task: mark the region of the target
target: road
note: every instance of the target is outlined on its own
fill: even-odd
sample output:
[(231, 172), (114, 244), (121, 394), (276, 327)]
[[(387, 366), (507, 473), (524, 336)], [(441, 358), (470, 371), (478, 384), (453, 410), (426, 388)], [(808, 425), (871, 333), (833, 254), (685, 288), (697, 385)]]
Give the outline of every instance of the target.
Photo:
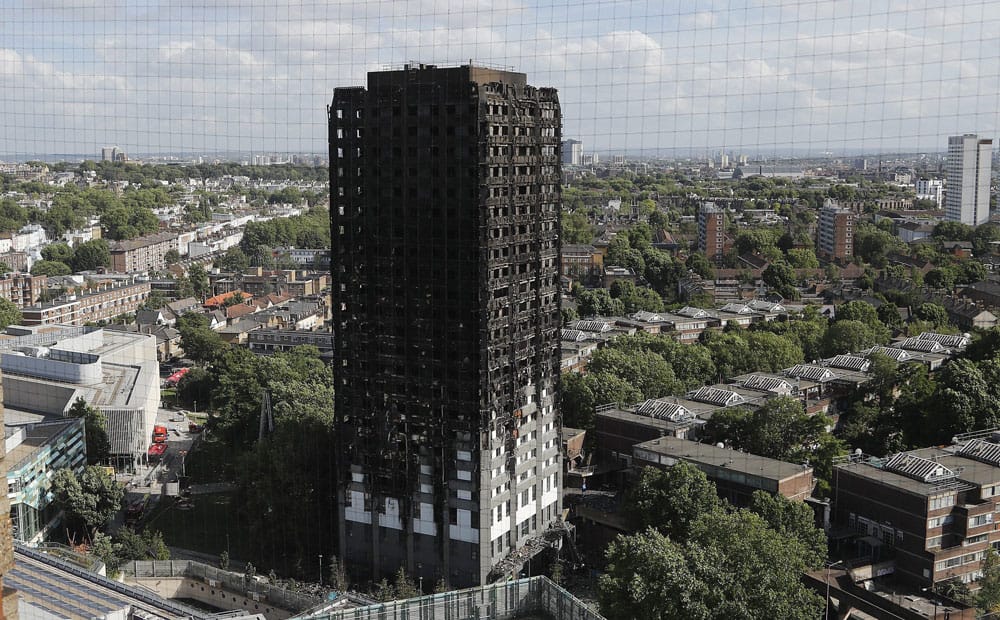
[(139, 497), (148, 494), (157, 498), (162, 492), (162, 484), (169, 482), (177, 482), (180, 476), (184, 476), (184, 462), (186, 455), (199, 435), (188, 431), (189, 420), (178, 410), (160, 408), (157, 413), (155, 425), (167, 427), (167, 450), (161, 458), (164, 467), (153, 479), (147, 480), (154, 466), (139, 468), (135, 476), (131, 477), (128, 483), (128, 492)]

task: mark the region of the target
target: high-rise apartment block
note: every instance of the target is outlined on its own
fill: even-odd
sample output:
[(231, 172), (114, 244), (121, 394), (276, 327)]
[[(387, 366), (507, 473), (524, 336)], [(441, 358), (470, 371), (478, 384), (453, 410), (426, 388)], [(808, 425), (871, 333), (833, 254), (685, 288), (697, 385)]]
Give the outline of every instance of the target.
[(583, 143), (580, 141), (570, 139), (562, 142), (562, 163), (576, 166), (582, 164), (583, 154)]
[(838, 206), (832, 201), (828, 201), (820, 210), (817, 226), (817, 240), (816, 249), (818, 258), (830, 261), (847, 261), (853, 258), (855, 221), (856, 217), (853, 211)]
[(704, 253), (709, 260), (718, 261), (725, 252), (726, 230), (726, 219), (724, 210), (718, 207), (713, 203), (709, 202), (702, 205), (698, 214), (698, 249)]
[(974, 226), (990, 221), (990, 188), (992, 146), (992, 139), (980, 139), (976, 134), (967, 134), (949, 137), (947, 161), (947, 184), (945, 190), (945, 212), (947, 221), (957, 221)]
[(561, 512), (560, 422), (556, 393), (559, 371), (560, 106), (555, 89), (529, 87), (524, 74), (471, 66), (448, 68), (408, 64), (404, 69), (369, 73), (367, 87), (337, 88), (329, 112), (331, 159), (331, 199), (337, 498), (339, 552), (352, 572), (376, 578), (403, 568), (430, 583), (442, 577), (455, 587), (481, 583), (516, 572)]

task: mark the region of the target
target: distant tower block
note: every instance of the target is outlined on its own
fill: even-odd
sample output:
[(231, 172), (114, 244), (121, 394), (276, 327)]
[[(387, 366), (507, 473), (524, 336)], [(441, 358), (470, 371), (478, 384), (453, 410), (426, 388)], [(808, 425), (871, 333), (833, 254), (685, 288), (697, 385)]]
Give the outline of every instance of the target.
[(974, 226), (988, 222), (990, 218), (990, 189), (992, 146), (992, 139), (980, 139), (976, 134), (967, 134), (949, 137), (947, 163), (947, 184), (945, 188), (945, 209), (946, 219)]

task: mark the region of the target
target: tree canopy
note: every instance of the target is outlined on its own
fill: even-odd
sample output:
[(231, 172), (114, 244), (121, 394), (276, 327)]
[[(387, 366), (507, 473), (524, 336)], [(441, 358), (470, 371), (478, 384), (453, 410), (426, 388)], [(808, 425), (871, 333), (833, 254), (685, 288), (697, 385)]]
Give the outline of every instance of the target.
[(89, 539), (110, 521), (120, 509), (125, 490), (100, 466), (87, 466), (79, 477), (69, 468), (57, 469), (51, 479), (51, 489), (55, 505), (65, 513), (68, 529)]

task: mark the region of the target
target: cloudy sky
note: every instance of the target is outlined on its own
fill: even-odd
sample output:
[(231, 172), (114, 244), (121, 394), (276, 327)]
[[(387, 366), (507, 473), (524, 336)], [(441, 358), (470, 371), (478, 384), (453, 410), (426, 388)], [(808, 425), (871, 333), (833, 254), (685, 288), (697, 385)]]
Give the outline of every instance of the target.
[(118, 145), (131, 153), (325, 152), (325, 108), (336, 86), (364, 84), (366, 72), (412, 60), (438, 64), (477, 63), (512, 67), (527, 73), (532, 84), (559, 88), (564, 114), (564, 136), (583, 140), (586, 150), (655, 154), (672, 151), (757, 153), (802, 151), (843, 153), (906, 150), (945, 150), (946, 136), (967, 131), (1000, 138), (1000, 0), (694, 0), (0, 0), (0, 158), (14, 159), (44, 153), (96, 154), (104, 145)]

